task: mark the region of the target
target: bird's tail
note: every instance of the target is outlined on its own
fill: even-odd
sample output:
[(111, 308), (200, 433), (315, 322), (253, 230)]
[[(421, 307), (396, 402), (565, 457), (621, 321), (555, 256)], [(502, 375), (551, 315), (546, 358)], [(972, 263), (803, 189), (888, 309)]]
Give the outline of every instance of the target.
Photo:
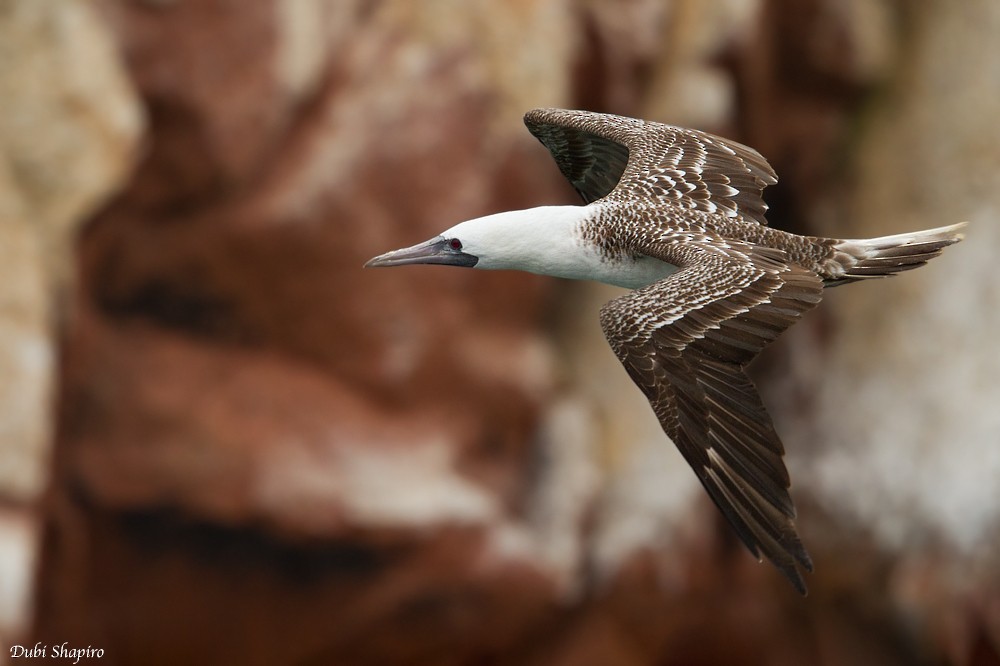
[(823, 277), (825, 286), (835, 286), (861, 280), (884, 277), (919, 267), (940, 254), (944, 248), (965, 238), (962, 229), (968, 224), (963, 222), (954, 225), (921, 231), (867, 239), (851, 239), (832, 242), (833, 254), (824, 263)]

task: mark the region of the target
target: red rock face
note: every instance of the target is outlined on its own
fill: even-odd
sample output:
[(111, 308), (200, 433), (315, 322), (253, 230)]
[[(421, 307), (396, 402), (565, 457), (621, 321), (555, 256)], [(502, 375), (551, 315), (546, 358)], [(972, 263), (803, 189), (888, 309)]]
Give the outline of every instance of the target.
[[(560, 316), (564, 286), (533, 276), (430, 267), (362, 270), (365, 259), (430, 237), (458, 221), (501, 210), (572, 201), (543, 149), (517, 123), (527, 105), (585, 106), (629, 114), (667, 102), (650, 98), (650, 81), (693, 64), (658, 52), (657, 20), (679, 35), (691, 20), (712, 37), (694, 64), (717, 71), (733, 92), (723, 114), (785, 174), (806, 165), (778, 195), (777, 217), (796, 215), (815, 184), (820, 160), (866, 80), (839, 72), (819, 50), (799, 66), (839, 81), (839, 92), (810, 92), (798, 67), (786, 72), (769, 64), (790, 29), (779, 20), (774, 34), (747, 20), (742, 41), (718, 36), (707, 15), (666, 12), (663, 3), (647, 0), (622, 13), (559, 2), (468, 4), (208, 0), (204, 2), (117, 2), (103, 6), (150, 116), (146, 153), (123, 193), (90, 222), (78, 243), (79, 277), (63, 341), (56, 466), (39, 586), (37, 640), (103, 647), (106, 663), (480, 664), (910, 663), (913, 650), (878, 593), (887, 584), (873, 554), (846, 565), (813, 549), (826, 578), (817, 578), (809, 602), (802, 602), (774, 572), (753, 562), (702, 506), (684, 506), (687, 518), (633, 543), (613, 568), (602, 567), (599, 524), (619, 520), (598, 481), (584, 479), (555, 520), (541, 507), (551, 472), (543, 425), (568, 379), (547, 333)], [(618, 451), (600, 448), (601, 454), (613, 469)], [(568, 534), (570, 556), (552, 545)], [(816, 116), (823, 130), (801, 139)]]
[[(427, 238), (461, 219), (505, 207), (532, 206), (559, 194), (545, 160), (523, 161), (531, 140), (499, 141), (484, 112), (491, 91), (461, 83), (463, 56), (440, 57), (402, 93), (377, 77), (399, 78), (415, 42), (357, 16), (356, 33), (332, 44), (310, 87), (295, 91), (279, 78), (278, 3), (209, 2), (150, 7), (130, 2), (112, 12), (135, 83), (146, 98), (150, 121), (148, 149), (126, 191), (91, 222), (79, 245), (82, 272), (65, 346), (58, 445), (61, 502), (73, 508), (50, 524), (40, 599), (38, 636), (104, 646), (116, 663), (337, 663), (379, 660), (441, 663), (442, 654), (482, 654), (517, 641), (552, 612), (554, 584), (529, 562), (492, 556), (489, 535), (516, 510), (524, 488), (536, 416), (551, 385), (551, 360), (537, 331), (546, 309), (543, 281), (526, 275), (489, 276), (454, 270), (363, 271), (364, 260), (389, 248)], [(378, 102), (382, 84), (395, 99)]]

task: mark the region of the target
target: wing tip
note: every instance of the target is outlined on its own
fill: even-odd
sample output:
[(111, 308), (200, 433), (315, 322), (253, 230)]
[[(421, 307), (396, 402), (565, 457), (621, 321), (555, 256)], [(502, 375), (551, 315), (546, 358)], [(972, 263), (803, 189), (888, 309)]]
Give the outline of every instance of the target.
[(785, 548), (784, 553), (788, 558), (780, 561), (770, 555), (766, 556), (771, 563), (791, 584), (800, 595), (804, 597), (808, 596), (808, 588), (799, 567), (800, 566), (808, 573), (813, 573), (814, 569), (812, 560), (802, 545), (797, 541), (797, 547), (793, 548), (783, 544)]
[(758, 561), (765, 558), (784, 575), (800, 594), (807, 596), (807, 588), (798, 566), (811, 573), (813, 569), (813, 562), (797, 534), (793, 520), (787, 517), (778, 525), (771, 524), (770, 528), (761, 520), (764, 516), (755, 516), (752, 509), (754, 502), (744, 494), (743, 499), (749, 501), (749, 505), (743, 506), (724, 482), (724, 477), (710, 466), (706, 466), (700, 477), (705, 488), (741, 541)]
[(802, 597), (808, 597), (808, 588), (800, 571), (793, 565), (791, 567), (785, 568), (783, 567), (779, 569), (796, 590)]

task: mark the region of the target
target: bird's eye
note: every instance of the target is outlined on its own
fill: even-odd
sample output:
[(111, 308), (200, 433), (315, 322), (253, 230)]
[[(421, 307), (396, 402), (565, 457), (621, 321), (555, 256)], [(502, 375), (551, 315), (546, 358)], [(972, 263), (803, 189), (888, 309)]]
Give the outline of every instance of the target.
[(460, 240), (456, 238), (454, 238), (450, 240), (449, 239), (448, 244), (450, 248), (456, 251), (460, 251), (463, 246)]

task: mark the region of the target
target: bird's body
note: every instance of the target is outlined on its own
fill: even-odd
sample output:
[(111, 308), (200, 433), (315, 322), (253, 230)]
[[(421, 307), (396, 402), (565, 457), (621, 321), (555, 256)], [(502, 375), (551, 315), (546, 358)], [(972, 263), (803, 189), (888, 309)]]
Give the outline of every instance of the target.
[(501, 213), (460, 223), (427, 242), (374, 258), (368, 266), (434, 263), (490, 269), (513, 269), (572, 279), (590, 279), (634, 290), (602, 307), (600, 321), (610, 345), (720, 510), (755, 556), (767, 556), (804, 594), (805, 586), (796, 564), (811, 570), (811, 562), (795, 531), (788, 473), (782, 461), (783, 446), (744, 368), (765, 346), (821, 301), (824, 288), (919, 267), (961, 238), (960, 225), (875, 239), (843, 240), (801, 236), (766, 227), (762, 189), (777, 180), (773, 170), (755, 150), (702, 132), (612, 115), (541, 108), (525, 115), (526, 126), (551, 152), (563, 174), (584, 198), (585, 206), (553, 206)]

